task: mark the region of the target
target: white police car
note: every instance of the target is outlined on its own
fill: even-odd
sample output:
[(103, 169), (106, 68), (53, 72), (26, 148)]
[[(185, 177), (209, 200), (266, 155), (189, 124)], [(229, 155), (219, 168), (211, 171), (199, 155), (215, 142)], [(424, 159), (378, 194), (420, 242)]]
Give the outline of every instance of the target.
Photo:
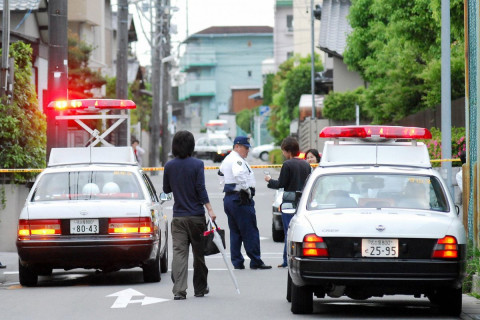
[(287, 237), (288, 245), (288, 266), (289, 270), (287, 299), (292, 303), (291, 310), (297, 314), (313, 312), (313, 296), (320, 298), (345, 296), (360, 300), (375, 296), (402, 294), (427, 297), (444, 314), (457, 316), (461, 313), (462, 299), (462, 281), (465, 275), (466, 238), (462, 221), (445, 184), (438, 172), (432, 169), (426, 145), (416, 139), (431, 139), (430, 131), (420, 128), (365, 126), (327, 127), (320, 133), (320, 137), (334, 139), (326, 142), (320, 165), (309, 178), (296, 208), (292, 204), (295, 195), (285, 193), (281, 211), (296, 214), (290, 224)]
[(143, 267), (143, 277), (145, 282), (159, 282), (162, 274), (168, 271), (168, 220), (162, 212), (161, 203), (150, 179), (140, 168), (130, 147), (98, 147), (96, 148), (63, 148), (51, 150), (48, 167), (37, 177), (19, 217), (17, 244), (19, 259), (19, 277), (21, 285), (36, 286), (39, 275), (50, 275), (53, 269), (63, 269), (67, 270), (75, 268), (97, 269), (108, 272), (126, 268)]

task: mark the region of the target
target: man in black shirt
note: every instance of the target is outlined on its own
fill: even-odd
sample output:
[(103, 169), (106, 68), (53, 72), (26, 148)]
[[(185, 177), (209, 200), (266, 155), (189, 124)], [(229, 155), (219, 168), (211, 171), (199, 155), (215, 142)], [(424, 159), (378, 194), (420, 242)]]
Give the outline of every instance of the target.
[[(282, 188), (286, 191), (301, 191), (311, 171), (310, 165), (303, 159), (298, 158), (299, 152), (299, 145), (297, 140), (292, 137), (286, 137), (281, 144), (282, 153), (286, 159), (281, 169), (279, 179), (277, 180), (272, 179), (270, 175), (265, 175), (265, 181), (268, 181), (267, 188), (276, 189)], [(294, 215), (282, 213), (282, 219), (285, 237), (285, 242), (283, 258), (283, 263), (277, 266), (283, 268), (287, 267), (287, 261), (286, 246), (288, 225), (293, 216)]]

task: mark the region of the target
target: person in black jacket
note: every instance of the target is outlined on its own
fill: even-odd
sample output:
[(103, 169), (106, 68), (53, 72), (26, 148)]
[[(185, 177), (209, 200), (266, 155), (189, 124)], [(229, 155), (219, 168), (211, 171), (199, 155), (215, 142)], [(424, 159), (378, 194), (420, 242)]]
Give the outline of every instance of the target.
[(171, 223), (171, 230), (173, 251), (172, 274), (174, 300), (184, 300), (186, 296), (188, 269), (189, 246), (192, 245), (194, 271), (193, 275), (194, 297), (202, 297), (210, 292), (207, 282), (208, 269), (206, 265), (203, 250), (202, 234), (206, 230), (204, 206), (213, 222), (216, 218), (209, 200), (205, 185), (204, 162), (192, 157), (195, 144), (194, 135), (188, 131), (179, 131), (173, 136), (172, 147), (172, 152), (175, 158), (167, 162), (164, 169), (163, 184), (163, 192), (174, 194), (173, 217)]
[[(297, 140), (292, 137), (287, 137), (282, 141), (281, 148), (282, 152), (286, 160), (283, 165), (280, 172), (279, 179), (277, 180), (272, 179), (270, 175), (265, 175), (265, 181), (268, 181), (267, 188), (276, 189), (282, 188), (286, 191), (300, 191), (302, 190), (307, 179), (311, 172), (310, 164), (303, 159), (298, 158), (299, 152), (299, 145)], [(286, 248), (287, 232), (290, 221), (294, 215), (282, 213), (282, 219), (285, 237), (285, 242), (283, 258), (283, 263), (277, 266), (283, 268), (287, 267), (287, 259)]]

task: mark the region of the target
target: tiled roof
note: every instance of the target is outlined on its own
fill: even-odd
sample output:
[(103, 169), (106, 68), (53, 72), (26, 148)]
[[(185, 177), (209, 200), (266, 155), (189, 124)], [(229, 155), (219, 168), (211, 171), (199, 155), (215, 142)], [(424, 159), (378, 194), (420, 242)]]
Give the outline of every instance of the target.
[(273, 33), (273, 28), (269, 26), (213, 26), (196, 33), (197, 34), (238, 34), (245, 33), (243, 34), (252, 33)]
[[(9, 3), (9, 7), (11, 11), (21, 11), (34, 10), (38, 10), (41, 0), (10, 0)], [(0, 0), (0, 10), (3, 11), (3, 0)]]
[(319, 43), (320, 49), (329, 53), (342, 57), (346, 46), (346, 41), (347, 37), (352, 30), (352, 29), (347, 18), (351, 4), (350, 0), (323, 0)]

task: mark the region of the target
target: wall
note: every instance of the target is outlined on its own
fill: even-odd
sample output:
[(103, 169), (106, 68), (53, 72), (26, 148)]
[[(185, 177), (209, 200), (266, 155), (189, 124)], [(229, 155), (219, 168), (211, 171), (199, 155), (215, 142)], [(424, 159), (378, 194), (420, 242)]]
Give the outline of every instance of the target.
[(337, 57), (333, 57), (333, 91), (336, 92), (341, 92), (350, 91), (355, 89), (361, 86), (364, 86), (364, 82), (358, 73), (354, 72), (348, 70), (346, 65), (343, 60)]
[(16, 252), (16, 245), (15, 245), (18, 222), (18, 218), (28, 195), (29, 189), (23, 185), (2, 185), (5, 189), (6, 205), (5, 209), (0, 210), (0, 252)]
[(245, 109), (252, 109), (263, 104), (263, 99), (259, 100), (249, 99), (249, 96), (259, 92), (260, 89), (248, 89), (238, 90), (234, 89), (232, 92), (232, 112), (237, 113)]

